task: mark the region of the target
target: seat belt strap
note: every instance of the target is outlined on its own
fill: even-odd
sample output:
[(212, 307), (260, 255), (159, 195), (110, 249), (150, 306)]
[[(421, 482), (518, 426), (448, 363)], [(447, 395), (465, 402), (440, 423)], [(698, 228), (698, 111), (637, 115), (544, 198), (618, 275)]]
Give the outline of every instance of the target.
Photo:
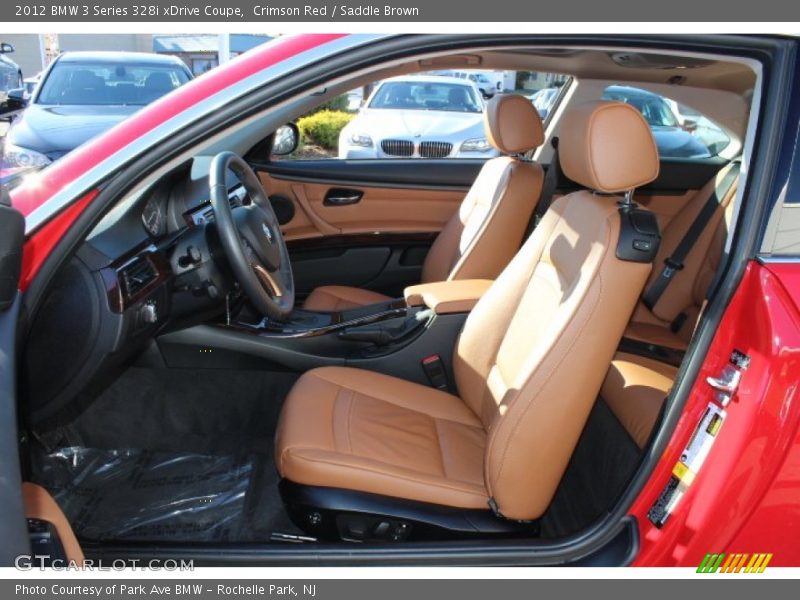
[(553, 137), (550, 143), (553, 148), (553, 152), (550, 164), (545, 174), (542, 186), (540, 197), (533, 214), (529, 221), (523, 241), (527, 239), (542, 219), (552, 203), (560, 177), (560, 167), (558, 149), (558, 137)]
[(642, 300), (646, 307), (652, 311), (667, 289), (676, 272), (684, 269), (684, 261), (695, 245), (718, 208), (721, 202), (731, 189), (739, 175), (741, 165), (738, 161), (732, 163), (726, 174), (718, 183), (686, 233), (672, 253), (664, 262), (664, 267), (659, 275), (644, 293)]

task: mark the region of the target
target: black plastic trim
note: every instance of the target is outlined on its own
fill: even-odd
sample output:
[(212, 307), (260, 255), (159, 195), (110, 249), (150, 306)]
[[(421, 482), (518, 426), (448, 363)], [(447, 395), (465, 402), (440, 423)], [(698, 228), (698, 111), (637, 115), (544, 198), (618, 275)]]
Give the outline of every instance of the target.
[(255, 172), (266, 172), (275, 179), (310, 182), (326, 182), (335, 183), (340, 186), (421, 189), (438, 189), (460, 191), (469, 189), (477, 176), (485, 161), (481, 159), (388, 159), (340, 160), (325, 159), (321, 160), (288, 160), (272, 162), (251, 162)]
[(617, 351), (644, 357), (677, 367), (681, 367), (685, 354), (683, 351), (629, 338), (622, 338), (618, 347)]
[[(538, 535), (539, 527), (538, 522), (520, 522), (497, 517), (488, 507), (484, 510), (463, 509), (344, 489), (301, 485), (284, 479), (279, 482), (279, 490), (283, 501), (296, 525), (312, 536), (319, 536), (323, 539), (336, 540), (341, 537), (341, 519), (351, 517), (374, 517), (378, 520), (402, 521), (408, 523), (410, 539), (419, 540), (437, 540), (470, 537), (534, 537)], [(313, 514), (315, 519), (308, 519)]]
[(400, 565), (452, 566), (628, 566), (635, 560), (640, 544), (637, 521), (632, 517), (624, 517), (607, 533), (601, 546), (585, 553), (570, 553), (571, 557), (565, 557), (565, 553), (572, 544), (572, 540), (557, 543), (532, 540), (499, 540), (492, 542), (465, 540), (445, 542), (409, 542), (401, 544), (330, 544), (314, 543), (292, 544), (197, 544), (83, 542), (82, 546), (87, 558), (107, 564), (115, 560), (181, 559), (194, 561), (195, 566), (306, 566), (310, 564), (317, 566)]
[(21, 304), (21, 296), (17, 295), (16, 299), (5, 312), (0, 312), (0, 474), (0, 505), (2, 509), (0, 513), (0, 566), (13, 566), (15, 557), (30, 553), (30, 542), (26, 523), (21, 490), (20, 443), (18, 431), (16, 385), (17, 364), (14, 350), (17, 342), (17, 328)]

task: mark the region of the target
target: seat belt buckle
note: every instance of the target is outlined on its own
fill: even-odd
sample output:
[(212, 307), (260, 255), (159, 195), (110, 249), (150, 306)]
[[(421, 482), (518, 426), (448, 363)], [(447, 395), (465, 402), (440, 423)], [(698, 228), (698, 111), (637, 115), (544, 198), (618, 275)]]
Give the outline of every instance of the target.
[(437, 389), (444, 390), (448, 389), (448, 380), (442, 359), (439, 354), (433, 354), (426, 357), (421, 360), (421, 365), (429, 381), (431, 386)]
[(685, 266), (681, 263), (675, 262), (670, 257), (665, 260), (665, 267), (662, 272), (662, 276), (669, 279), (673, 276), (675, 272), (682, 270)]

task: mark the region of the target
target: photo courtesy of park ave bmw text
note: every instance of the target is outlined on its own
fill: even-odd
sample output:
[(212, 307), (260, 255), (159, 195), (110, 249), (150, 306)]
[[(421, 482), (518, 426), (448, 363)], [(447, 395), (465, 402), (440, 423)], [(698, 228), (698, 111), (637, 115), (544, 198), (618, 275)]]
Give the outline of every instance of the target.
[(634, 0), (538, 2), (368, 1), (44, 0), (0, 5), (0, 572), (0, 596), (12, 598), (287, 598), (331, 600), (593, 594), (602, 587), (667, 598), (714, 583), (716, 591), (790, 585), (800, 566), (800, 8), (777, 0), (716, 6), (673, 0), (667, 12)]

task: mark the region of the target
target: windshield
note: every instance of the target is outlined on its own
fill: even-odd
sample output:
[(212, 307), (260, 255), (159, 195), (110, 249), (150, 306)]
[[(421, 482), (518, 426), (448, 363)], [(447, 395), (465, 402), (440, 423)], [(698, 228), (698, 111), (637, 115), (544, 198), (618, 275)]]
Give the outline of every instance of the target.
[(63, 105), (146, 105), (188, 81), (189, 75), (180, 66), (127, 63), (60, 62), (56, 64), (44, 82), (36, 102), (40, 104)]
[(409, 82), (397, 81), (384, 83), (379, 89), (370, 103), (369, 107), (375, 109), (425, 110), (481, 113), (483, 109), (482, 104), (470, 86), (451, 83), (429, 82)]

